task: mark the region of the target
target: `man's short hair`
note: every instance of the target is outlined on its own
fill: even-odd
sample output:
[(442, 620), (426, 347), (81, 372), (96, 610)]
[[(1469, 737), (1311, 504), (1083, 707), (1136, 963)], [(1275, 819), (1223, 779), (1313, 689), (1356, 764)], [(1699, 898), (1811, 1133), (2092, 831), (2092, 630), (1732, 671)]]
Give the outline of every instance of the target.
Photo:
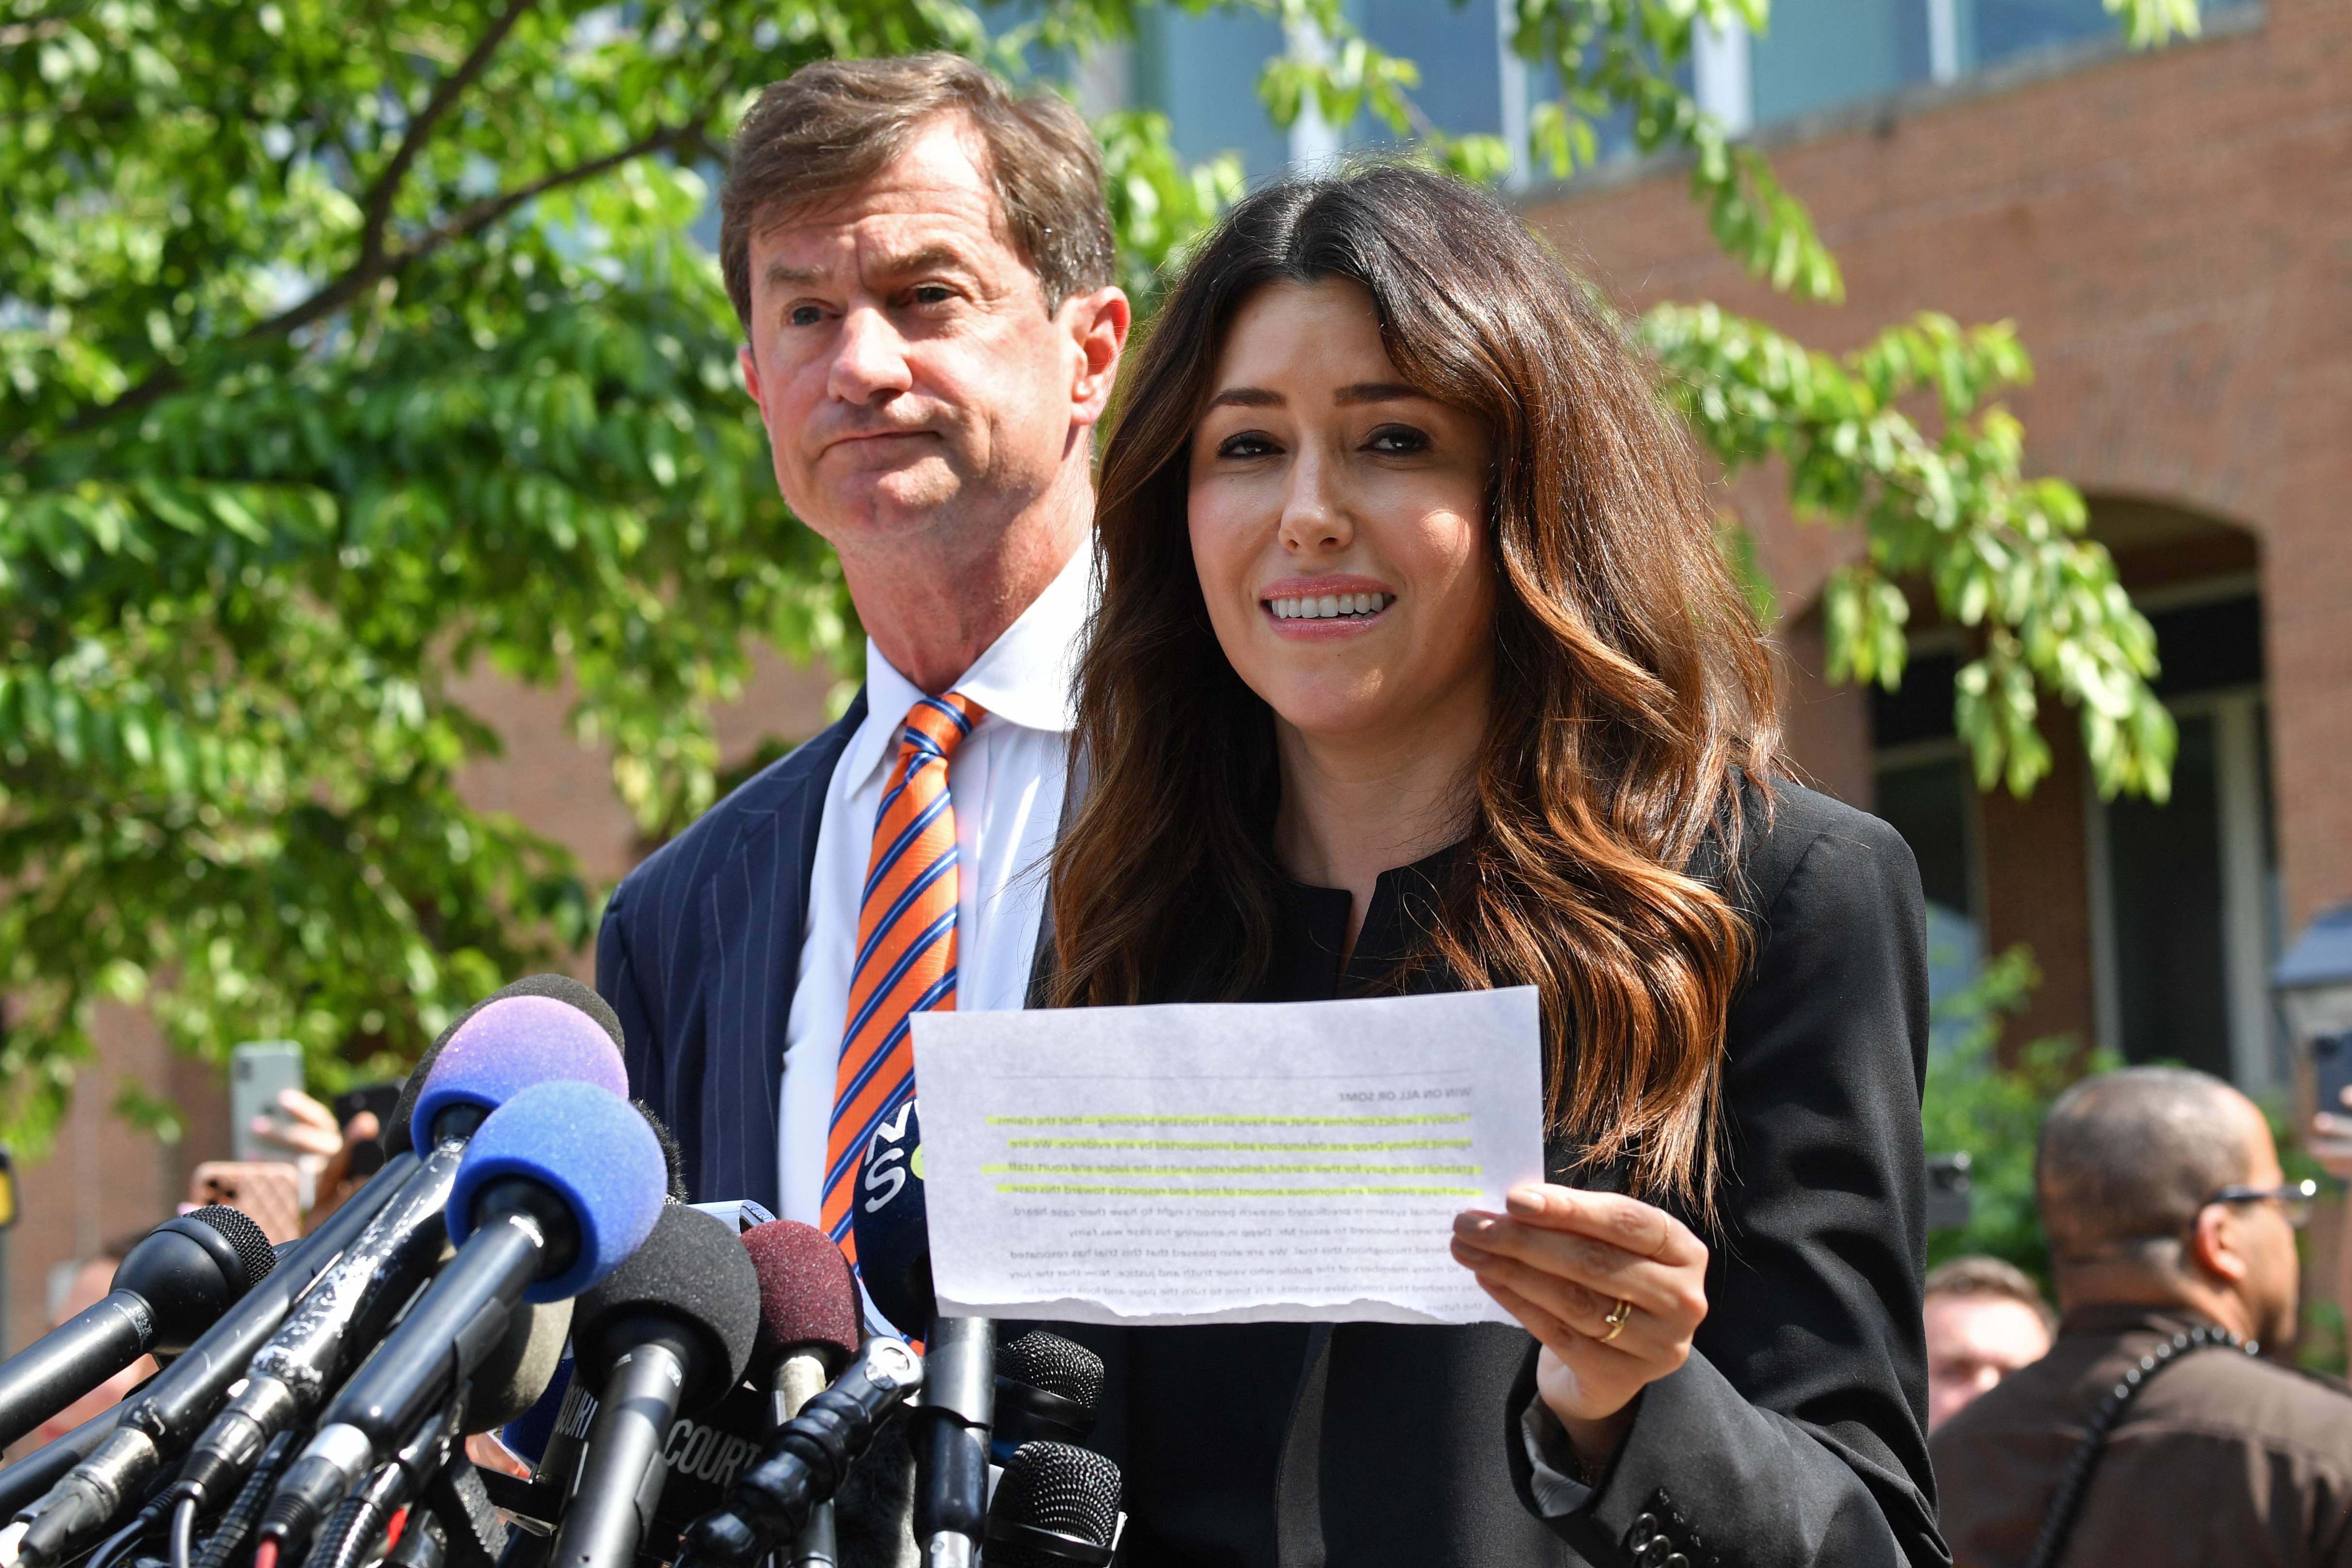
[(720, 196), (722, 273), (731, 301), (748, 331), (751, 310), (750, 247), (753, 235), (797, 211), (845, 197), (881, 174), (922, 128), (944, 114), (961, 116), (975, 135), (1014, 251), (1038, 277), (1049, 314), (1072, 296), (1104, 287), (1114, 279), (1115, 256), (1100, 151), (1084, 121), (1064, 99), (1044, 89), (1017, 99), (986, 69), (952, 54), (934, 52), (889, 58), (814, 61), (763, 90), (739, 127)]
[(1927, 1272), (1924, 1285), (1923, 1299), (1944, 1297), (2007, 1300), (2018, 1302), (2032, 1311), (2049, 1332), (2055, 1332), (2058, 1318), (2034, 1280), (2021, 1269), (2004, 1259), (1984, 1255), (1955, 1257)]
[(2184, 1068), (2137, 1067), (2085, 1079), (2061, 1096), (2045, 1118), (2037, 1148), (2036, 1182), (2043, 1225), (2058, 1262), (2088, 1262), (2119, 1251), (2150, 1252), (2159, 1244), (2184, 1238), (2207, 1198), (2218, 1188), (2244, 1180), (2251, 1171), (2248, 1111), (2241, 1096), (2216, 1077)]

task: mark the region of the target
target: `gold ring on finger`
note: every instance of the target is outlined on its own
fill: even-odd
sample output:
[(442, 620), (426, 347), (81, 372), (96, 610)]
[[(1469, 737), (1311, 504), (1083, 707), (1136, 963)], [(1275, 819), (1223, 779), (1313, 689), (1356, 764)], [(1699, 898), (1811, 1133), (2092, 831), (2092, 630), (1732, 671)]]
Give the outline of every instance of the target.
[(1606, 1331), (1597, 1337), (1596, 1343), (1607, 1344), (1614, 1341), (1623, 1331), (1633, 1308), (1629, 1300), (1620, 1299), (1604, 1319)]

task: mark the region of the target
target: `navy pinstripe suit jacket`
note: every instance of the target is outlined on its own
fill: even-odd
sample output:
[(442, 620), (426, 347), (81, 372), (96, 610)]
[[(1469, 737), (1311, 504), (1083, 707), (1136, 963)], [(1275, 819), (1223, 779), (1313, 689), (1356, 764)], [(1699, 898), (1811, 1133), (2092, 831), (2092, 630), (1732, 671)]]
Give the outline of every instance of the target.
[(632, 1093), (651, 1105), (679, 1141), (694, 1201), (748, 1198), (779, 1210), (778, 1125), (786, 1038), (825, 792), (845, 746), (866, 712), (862, 689), (841, 720), (734, 791), (625, 878), (608, 904), (597, 941), (596, 987), (620, 1016)]

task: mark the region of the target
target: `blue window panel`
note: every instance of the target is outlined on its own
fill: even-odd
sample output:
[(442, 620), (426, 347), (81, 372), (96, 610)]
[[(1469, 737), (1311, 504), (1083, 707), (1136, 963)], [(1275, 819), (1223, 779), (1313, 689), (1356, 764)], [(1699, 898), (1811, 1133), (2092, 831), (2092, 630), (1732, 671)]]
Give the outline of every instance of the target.
[(2120, 20), (2105, 11), (2100, 0), (1957, 0), (1955, 16), (1958, 61), (1963, 70), (1993, 65), (2014, 57), (2095, 37), (2120, 36)]
[(1769, 35), (1752, 40), (1751, 79), (1754, 118), (1761, 125), (1885, 94), (1929, 78), (1929, 62), (1925, 0), (1776, 0), (1770, 8)]
[(1260, 13), (1220, 11), (1196, 16), (1156, 7), (1139, 14), (1134, 83), (1140, 103), (1168, 115), (1176, 147), (1188, 160), (1200, 161), (1224, 152), (1238, 153), (1252, 182), (1280, 175), (1287, 164), (1287, 137), (1271, 123), (1256, 89), (1265, 61), (1284, 51), (1280, 24)]
[[(1473, 0), (1459, 5), (1445, 0), (1355, 0), (1349, 12), (1364, 37), (1388, 54), (1412, 59), (1419, 66), (1423, 81), (1409, 95), (1433, 125), (1451, 135), (1499, 134), (1502, 130), (1496, 0)], [(1395, 141), (1385, 122), (1366, 114), (1349, 139), (1360, 144)]]

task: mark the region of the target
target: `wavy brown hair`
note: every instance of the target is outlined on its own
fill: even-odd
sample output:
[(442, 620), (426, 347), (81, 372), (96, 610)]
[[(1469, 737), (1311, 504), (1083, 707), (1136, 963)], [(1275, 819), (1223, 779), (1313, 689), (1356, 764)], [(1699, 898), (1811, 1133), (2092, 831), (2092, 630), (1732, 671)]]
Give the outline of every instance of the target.
[(1189, 548), (1187, 453), (1230, 322), (1253, 294), (1276, 281), (1353, 280), (1371, 295), (1389, 356), (1408, 384), (1483, 421), (1495, 440), (1487, 528), (1496, 584), (1493, 709), (1465, 798), (1468, 825), (1417, 956), (1474, 988), (1532, 983), (1543, 998), (1549, 1124), (1583, 1145), (1587, 1165), (1628, 1160), (1634, 1192), (1711, 1213), (1721, 1039), (1750, 941), (1724, 889), (1738, 854), (1741, 775), (1769, 781), (1779, 748), (1767, 647), (1715, 543), (1712, 510), (1685, 439), (1611, 318), (1563, 263), (1496, 200), (1427, 169), (1381, 164), (1267, 187), (1237, 205), (1186, 267), (1128, 368), (1101, 461), (1097, 524), (1102, 593), (1079, 670), (1076, 767), (1087, 792), (1052, 868), (1055, 1002), (1066, 1006), (1249, 994), (1266, 979), (1284, 896), (1272, 836), (1280, 788), (1272, 712), (1233, 670), (1213, 633)]

